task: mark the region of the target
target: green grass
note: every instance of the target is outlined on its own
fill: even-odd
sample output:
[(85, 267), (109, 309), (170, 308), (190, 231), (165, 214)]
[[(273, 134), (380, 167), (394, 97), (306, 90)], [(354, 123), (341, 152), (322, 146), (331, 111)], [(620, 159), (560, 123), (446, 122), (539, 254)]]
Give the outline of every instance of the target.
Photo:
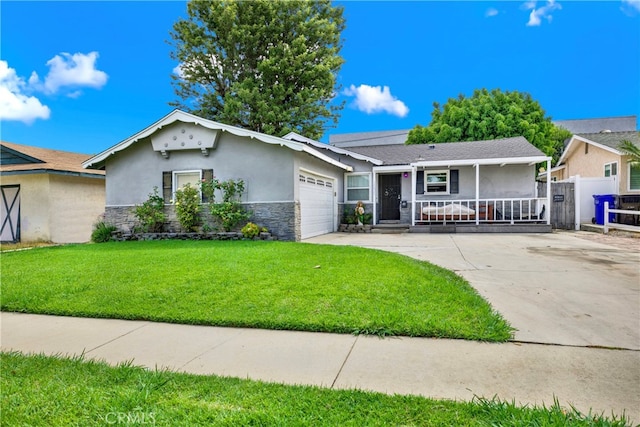
[(512, 337), (512, 328), (463, 278), (448, 270), (401, 255), (363, 248), (286, 242), (236, 241), (150, 241), (61, 246), (2, 254), (1, 310), (62, 315), (148, 320), (192, 324), (348, 333), (458, 338), (491, 341), (505, 341)]
[(350, 390), (334, 390), (305, 386), (289, 386), (237, 379), (147, 370), (127, 364), (111, 367), (101, 362), (87, 361), (80, 357), (69, 359), (41, 356), (25, 356), (15, 353), (0, 353), (2, 424), (16, 426), (91, 426), (114, 425), (199, 426), (241, 426), (250, 425), (273, 426), (491, 426), (626, 426), (626, 419), (579, 413), (573, 409), (565, 410), (557, 402), (550, 407), (522, 407), (495, 399), (477, 399), (473, 402), (438, 401), (415, 396), (388, 395)]

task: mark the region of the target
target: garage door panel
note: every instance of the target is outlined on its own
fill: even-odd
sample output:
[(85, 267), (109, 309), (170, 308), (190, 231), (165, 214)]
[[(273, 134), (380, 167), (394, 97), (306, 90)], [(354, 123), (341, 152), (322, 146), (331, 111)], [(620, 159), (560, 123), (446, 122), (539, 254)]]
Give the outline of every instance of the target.
[(335, 231), (335, 209), (334, 188), (333, 181), (313, 174), (301, 174), (300, 191), (301, 221), (301, 236), (303, 239)]

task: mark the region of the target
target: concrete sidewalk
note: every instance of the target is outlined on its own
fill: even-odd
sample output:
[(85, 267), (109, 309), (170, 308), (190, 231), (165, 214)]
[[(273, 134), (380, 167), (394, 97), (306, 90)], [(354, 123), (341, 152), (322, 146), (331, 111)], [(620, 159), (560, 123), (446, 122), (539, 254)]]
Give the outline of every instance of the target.
[(470, 400), (475, 396), (498, 397), (523, 404), (552, 404), (555, 395), (563, 406), (571, 405), (584, 412), (625, 414), (634, 422), (640, 421), (640, 352), (636, 351), (513, 343), (495, 344), (455, 340), (412, 338), (384, 338), (333, 334), (192, 326), (136, 321), (76, 318), (10, 313), (0, 313), (1, 350), (54, 355), (76, 355), (84, 353), (87, 358), (104, 360), (111, 364), (132, 360), (137, 365), (192, 373), (239, 377), (289, 384), (308, 384), (338, 389), (353, 388), (396, 394), (415, 394), (435, 398)]

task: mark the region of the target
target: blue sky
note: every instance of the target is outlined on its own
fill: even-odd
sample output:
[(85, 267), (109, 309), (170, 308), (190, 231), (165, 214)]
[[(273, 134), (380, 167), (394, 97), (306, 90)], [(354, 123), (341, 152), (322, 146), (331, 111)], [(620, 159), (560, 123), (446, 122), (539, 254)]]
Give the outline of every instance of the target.
[[(514, 90), (530, 93), (554, 120), (640, 115), (640, 0), (608, 1), (545, 1), (480, 1), (429, 2), (355, 1), (335, 2), (345, 8), (347, 29), (343, 33), (344, 44), (341, 54), (346, 61), (338, 77), (341, 88), (335, 101), (347, 103), (336, 128), (328, 129), (322, 141), (328, 141), (328, 134), (413, 128), (417, 124), (428, 125), (434, 100), (442, 104), (459, 94), (471, 95), (475, 88)], [(0, 135), (3, 141), (92, 154), (97, 153), (138, 132), (173, 110), (167, 103), (176, 98), (169, 77), (178, 64), (170, 59), (169, 31), (178, 17), (186, 17), (186, 3), (180, 1), (148, 2), (111, 1), (59, 2), (4, 1), (0, 3), (1, 28), (0, 65)]]

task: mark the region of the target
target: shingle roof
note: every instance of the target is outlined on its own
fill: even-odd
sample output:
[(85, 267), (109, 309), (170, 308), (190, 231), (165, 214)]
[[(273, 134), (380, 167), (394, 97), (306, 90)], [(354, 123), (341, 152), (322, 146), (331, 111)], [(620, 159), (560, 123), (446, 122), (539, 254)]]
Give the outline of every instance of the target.
[(635, 131), (637, 128), (637, 117), (633, 114), (632, 116), (628, 116), (604, 118), (585, 119), (565, 120), (557, 120), (553, 123), (568, 130), (574, 134), (591, 133), (596, 133), (605, 130), (609, 130), (613, 132), (630, 131)]
[(82, 162), (91, 157), (90, 155), (42, 148), (12, 143), (6, 142), (0, 142), (3, 150), (7, 148), (6, 152), (13, 151), (28, 157), (35, 161), (18, 164), (0, 164), (0, 173), (16, 172), (23, 171), (37, 171), (41, 170), (45, 171), (68, 172), (86, 175), (104, 175), (106, 172), (97, 170), (89, 171), (82, 167)]
[(632, 132), (610, 132), (588, 133), (577, 134), (581, 137), (602, 145), (618, 150), (617, 149), (622, 140), (626, 140), (630, 141), (636, 146), (640, 147), (640, 136), (639, 132), (634, 131)]
[(383, 145), (404, 144), (409, 134), (410, 130), (394, 130), (390, 131), (381, 131), (365, 132), (329, 135), (329, 144), (332, 145), (343, 148), (370, 145)]
[(424, 161), (458, 161), (476, 159), (480, 160), (491, 159), (546, 157), (544, 153), (530, 143), (523, 137), (515, 137), (492, 140), (482, 141), (448, 143), (405, 145), (395, 145), (349, 147), (349, 150), (361, 154), (381, 160), (387, 165), (402, 165)]

